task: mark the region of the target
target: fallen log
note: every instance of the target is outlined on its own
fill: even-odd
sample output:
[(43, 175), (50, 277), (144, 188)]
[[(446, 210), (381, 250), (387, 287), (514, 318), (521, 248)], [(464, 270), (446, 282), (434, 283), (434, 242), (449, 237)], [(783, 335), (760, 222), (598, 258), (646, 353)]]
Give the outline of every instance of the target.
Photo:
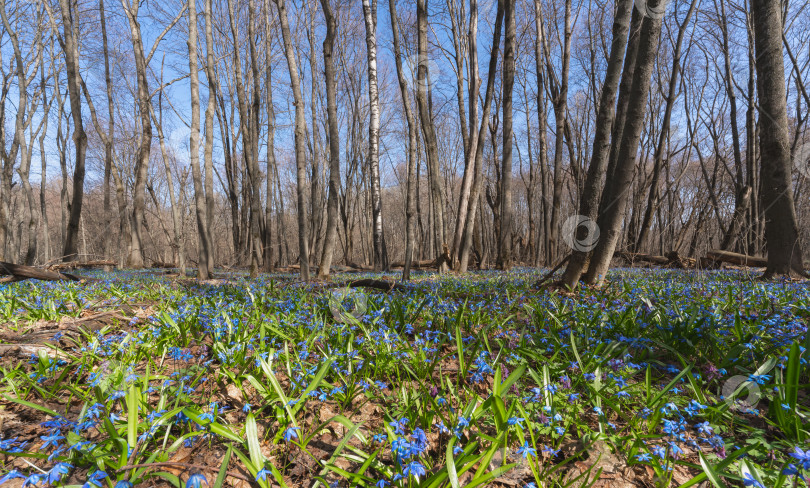
[(72, 274), (46, 270), (30, 266), (14, 264), (0, 261), (0, 275), (9, 275), (13, 277), (15, 281), (27, 279), (35, 279), (49, 281), (81, 281), (81, 278)]
[(712, 261), (716, 265), (720, 263), (725, 263), (749, 267), (767, 267), (767, 259), (728, 251), (718, 250), (709, 250), (706, 254), (706, 260), (701, 260), (703, 264), (710, 264), (706, 261)]
[(352, 288), (367, 288), (376, 289), (387, 292), (394, 291), (411, 291), (411, 287), (398, 283), (390, 281), (367, 279), (362, 279), (349, 282), (346, 286)]
[[(425, 268), (433, 268), (438, 267), (436, 260), (420, 260), (422, 261), (412, 260), (411, 265), (412, 269)], [(391, 268), (404, 268), (404, 261), (397, 261), (390, 264)]]
[(116, 262), (109, 260), (97, 260), (93, 261), (81, 262), (75, 261), (53, 264), (46, 266), (47, 270), (60, 271), (80, 268), (87, 269), (85, 268), (108, 267), (112, 267), (116, 266)]
[(647, 254), (626, 252), (615, 252), (616, 256), (624, 259), (632, 265), (636, 262), (646, 262), (659, 265), (665, 265), (669, 263), (670, 259), (664, 256), (660, 256)]
[(412, 291), (411, 287), (396, 282), (384, 280), (363, 279), (342, 283), (333, 283), (322, 285), (320, 289), (347, 288), (367, 288), (374, 289), (386, 292), (397, 291), (403, 291), (407, 292)]

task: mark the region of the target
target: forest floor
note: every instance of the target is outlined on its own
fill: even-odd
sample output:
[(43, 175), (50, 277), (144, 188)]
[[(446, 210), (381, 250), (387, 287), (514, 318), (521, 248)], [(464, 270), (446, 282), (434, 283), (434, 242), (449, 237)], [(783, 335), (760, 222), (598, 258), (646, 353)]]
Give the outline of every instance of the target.
[[(460, 277), (417, 273), (408, 290), (388, 292), (300, 283), (293, 275), (269, 275), (253, 281), (236, 274), (217, 273), (219, 279), (201, 283), (153, 272), (90, 273), (95, 282), (24, 282), (0, 285), (0, 482), (12, 487), (54, 485), (123, 488), (131, 486), (420, 486), (581, 487), (798, 486), (810, 471), (810, 285), (805, 282), (761, 282), (741, 271), (612, 270), (606, 286), (569, 292), (531, 288), (542, 272), (525, 269), (508, 273), (480, 272)], [(337, 283), (361, 278), (396, 279), (396, 275), (335, 275)]]

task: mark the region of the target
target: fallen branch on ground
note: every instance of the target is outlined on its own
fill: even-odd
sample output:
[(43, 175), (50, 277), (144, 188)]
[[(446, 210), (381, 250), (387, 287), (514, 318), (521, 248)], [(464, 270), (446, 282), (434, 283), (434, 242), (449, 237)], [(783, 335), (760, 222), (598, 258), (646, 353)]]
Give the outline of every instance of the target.
[(30, 266), (14, 264), (0, 261), (0, 275), (11, 275), (15, 281), (27, 279), (33, 279), (49, 281), (77, 281), (87, 280), (87, 278), (81, 278), (72, 274), (46, 270)]
[(709, 250), (706, 254), (705, 258), (700, 260), (703, 267), (716, 267), (721, 263), (725, 263), (749, 267), (767, 267), (767, 259), (765, 258), (750, 256), (743, 254), (720, 250)]

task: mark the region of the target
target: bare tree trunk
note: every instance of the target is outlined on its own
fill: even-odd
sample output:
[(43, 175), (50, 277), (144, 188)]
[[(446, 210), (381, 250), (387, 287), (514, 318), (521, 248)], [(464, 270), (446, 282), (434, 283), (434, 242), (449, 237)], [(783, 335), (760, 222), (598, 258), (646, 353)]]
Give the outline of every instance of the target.
[[(18, 168), (22, 189), (27, 201), (29, 212), (28, 232), (29, 236), (28, 249), (23, 261), (27, 265), (32, 265), (36, 255), (36, 239), (30, 239), (30, 236), (35, 235), (38, 216), (34, 194), (29, 179), (31, 157), (29, 153), (31, 148), (26, 140), (25, 132), (32, 121), (36, 106), (29, 107), (28, 92), (28, 75), (26, 71), (27, 66), (23, 59), (18, 37), (16, 30), (12, 27), (7, 17), (5, 0), (0, 0), (0, 14), (3, 26), (11, 41), (14, 54), (18, 87), (18, 102), (15, 120), (15, 131), (11, 150), (7, 156), (12, 165), (19, 152), (20, 158), (20, 164)], [(38, 72), (38, 62), (41, 62), (41, 44), (40, 46), (39, 55), (33, 63), (33, 73)], [(15, 261), (20, 250), (20, 244), (12, 255)], [(22, 215), (20, 215), (21, 220), (20, 224), (22, 229)]]
[[(209, 274), (213, 272), (215, 260), (215, 252), (212, 230), (214, 215), (213, 162), (214, 127), (214, 116), (216, 111), (217, 83), (214, 57), (212, 0), (205, 0), (204, 14), (206, 47), (206, 76), (208, 84), (208, 101), (206, 109), (205, 118), (204, 176), (205, 212), (206, 219), (203, 230), (210, 247), (206, 256), (208, 260), (207, 267)], [(230, 157), (230, 148), (226, 145), (225, 150), (225, 159)], [(234, 245), (237, 246), (237, 240), (234, 240)], [(238, 226), (236, 220), (233, 225)], [(234, 196), (229, 193), (229, 197)]]
[[(191, 114), (191, 122), (189, 144), (190, 162), (194, 192), (198, 240), (198, 258), (197, 275), (200, 280), (208, 279), (213, 270), (209, 267), (212, 245), (208, 231), (208, 218), (199, 160), (200, 138), (200, 108), (197, 42), (198, 38), (198, 24), (196, 4), (196, 0), (188, 0), (188, 11), (189, 34), (187, 43), (188, 47), (190, 82)], [(214, 98), (209, 96), (209, 102), (206, 111), (206, 123), (209, 117), (214, 118), (211, 112), (211, 104)]]
[[(537, 164), (540, 169), (541, 204), (544, 235), (548, 238), (550, 221), (546, 217), (546, 211), (548, 207), (545, 196), (545, 173), (547, 154), (547, 147), (546, 132), (547, 118), (545, 100), (545, 83), (543, 74), (544, 70), (543, 65), (544, 28), (542, 20), (542, 0), (534, 0), (535, 30), (535, 64), (537, 84), (538, 141)], [(534, 262), (535, 266), (539, 264), (540, 254), (538, 249)], [(537, 239), (538, 248), (542, 241)], [(546, 252), (548, 246), (544, 246)]]
[(104, 162), (104, 199), (103, 203), (104, 213), (104, 255), (105, 259), (109, 259), (112, 246), (112, 233), (110, 229), (112, 222), (112, 211), (111, 207), (110, 182), (112, 172), (113, 158), (112, 154), (115, 122), (114, 120), (113, 88), (111, 71), (109, 59), (109, 51), (106, 24), (106, 13), (104, 5), (104, 0), (99, 0), (99, 15), (102, 38), (102, 47), (104, 59), (105, 85), (106, 89), (108, 112), (108, 128), (107, 137), (104, 143), (105, 151)]
[(503, 142), (502, 165), (500, 196), (500, 241), (498, 247), (498, 267), (503, 270), (507, 270), (511, 267), (512, 257), (512, 225), (513, 215), (512, 192), (512, 158), (513, 136), (513, 112), (512, 103), (515, 72), (515, 39), (516, 35), (515, 0), (505, 0), (505, 31), (503, 77), (502, 85), (503, 97)]
[(370, 167), (371, 205), (372, 209), (373, 265), (376, 272), (388, 269), (388, 258), (385, 246), (383, 232), (379, 161), (379, 139), (380, 119), (379, 96), (377, 78), (377, 0), (362, 0), (365, 25), (368, 65), (370, 112), (368, 162)]
[[(3, 165), (0, 171), (0, 260), (8, 262), (9, 260), (6, 254), (7, 245), (10, 239), (9, 233), (10, 227), (10, 211), (13, 169), (14, 160), (8, 157), (4, 143), (0, 145), (0, 152), (2, 152), (2, 161)], [(5, 120), (7, 96), (11, 85), (11, 74), (6, 74), (5, 70), (0, 70), (2, 73), (2, 90), (0, 93), (0, 141), (6, 142)], [(0, 66), (3, 66), (2, 59), (2, 52), (0, 52)]]
[(263, 215), (261, 205), (261, 174), (259, 167), (260, 114), (261, 106), (261, 97), (259, 63), (256, 42), (256, 21), (257, 17), (256, 0), (249, 0), (248, 7), (248, 41), (253, 89), (251, 96), (252, 100), (250, 110), (251, 116), (249, 126), (251, 133), (251, 162), (252, 168), (249, 168), (251, 189), (251, 221), (254, 255), (256, 257), (257, 265), (256, 275), (258, 275), (258, 266), (263, 258), (262, 239), (262, 230), (264, 226)]
[[(642, 127), (645, 122), (645, 113), (651, 81), (651, 76), (657, 50), (661, 26), (661, 17), (654, 15), (643, 18), (631, 90), (627, 93), (629, 97), (624, 128), (619, 145), (615, 170), (606, 183), (605, 191), (600, 208), (600, 218), (597, 222), (600, 228), (601, 233), (586, 276), (587, 283), (601, 283), (604, 279), (611, 261), (620, 235), (621, 225), (625, 212), (628, 195), (632, 180)], [(649, 0), (647, 7), (654, 10), (660, 7), (660, 0)]]
[[(443, 253), (443, 247), (446, 246), (444, 209), (440, 176), (440, 163), (438, 153), (438, 145), (428, 92), (429, 88), (429, 76), (427, 51), (428, 45), (427, 35), (428, 25), (427, 0), (417, 0), (417, 49), (418, 53), (417, 86), (416, 97), (428, 161), (428, 171), (434, 215), (435, 254), (438, 259)], [(442, 262), (439, 268), (440, 273), (447, 270), (447, 264)]]
[[(275, 136), (275, 111), (273, 103), (272, 88), (272, 31), (270, 21), (270, 9), (269, 0), (264, 0), (265, 16), (265, 49), (266, 61), (265, 65), (266, 87), (266, 103), (268, 131), (267, 138), (266, 156), (267, 176), (266, 181), (265, 236), (264, 243), (265, 247), (264, 264), (265, 271), (272, 272), (275, 268), (275, 259), (272, 241), (273, 237), (272, 226), (273, 219), (272, 213), (274, 194), (274, 179), (276, 162), (274, 142)], [(282, 224), (278, 220), (277, 225)]]
[[(166, 177), (169, 196), (170, 208), (170, 212), (172, 216), (173, 230), (173, 236), (169, 246), (173, 249), (173, 255), (177, 255), (177, 264), (181, 275), (185, 275), (185, 243), (182, 236), (180, 211), (174, 190), (174, 184), (169, 163), (169, 155), (165, 146), (165, 140), (162, 128), (162, 99), (163, 95), (162, 90), (159, 96), (159, 118), (155, 118), (153, 112), (152, 114), (156, 128), (157, 128), (159, 144), (163, 161), (165, 177)], [(197, 120), (199, 120), (199, 110), (197, 110)], [(192, 151), (191, 156), (193, 162), (194, 153)], [(197, 154), (198, 152), (199, 143), (197, 143)], [(199, 132), (199, 126), (196, 131)]]
[(324, 68), (326, 89), (329, 147), (329, 187), (328, 191), (326, 231), (321, 257), (319, 261), (318, 279), (328, 279), (337, 238), (338, 202), (340, 187), (340, 135), (337, 110), (337, 86), (333, 53), (334, 44), (337, 28), (337, 23), (331, 7), (331, 0), (321, 0), (326, 22), (326, 34), (323, 45)]
[(312, 170), (311, 177), (311, 213), (312, 231), (310, 237), (310, 263), (318, 264), (320, 255), (318, 250), (322, 250), (322, 236), (323, 212), (322, 208), (323, 194), (323, 187), (321, 181), (321, 158), (321, 150), (317, 116), (318, 80), (316, 76), (318, 72), (317, 59), (315, 55), (315, 18), (317, 11), (317, 2), (312, 2), (309, 12), (308, 38), (310, 46), (310, 54), (309, 59), (310, 63), (311, 89), (310, 93), (311, 131)]
[[(564, 33), (561, 72), (560, 79), (550, 78), (549, 83), (555, 118), (555, 147), (551, 212), (550, 233), (547, 237), (550, 259), (557, 260), (559, 253), (559, 241), (563, 180), (563, 156), (565, 131), (567, 112), (567, 105), (571, 50), (571, 40), (573, 31), (572, 20), (572, 0), (565, 0)], [(551, 74), (551, 60), (547, 45), (547, 41), (544, 37), (546, 48), (546, 61)], [(573, 154), (569, 155), (573, 158)]]
[[(643, 249), (646, 245), (654, 214), (659, 204), (659, 184), (661, 171), (664, 164), (664, 156), (665, 146), (669, 135), (672, 112), (677, 96), (678, 80), (680, 73), (683, 42), (687, 27), (693, 14), (697, 7), (699, 0), (692, 0), (683, 22), (678, 25), (679, 29), (673, 55), (673, 65), (669, 80), (668, 91), (666, 96), (665, 107), (658, 140), (654, 153), (653, 174), (651, 181), (647, 206), (640, 226), (637, 241), (633, 243), (632, 252), (638, 252)], [(736, 103), (731, 116), (736, 118)], [(736, 133), (736, 119), (733, 124)], [(736, 148), (738, 141), (734, 142)]]
[[(47, 263), (51, 258), (51, 251), (48, 216), (45, 196), (47, 184), (47, 160), (45, 150), (45, 140), (48, 134), (48, 123), (51, 103), (53, 102), (53, 96), (48, 103), (46, 91), (45, 62), (43, 58), (41, 66), (41, 88), (42, 92), (44, 109), (43, 114), (43, 128), (39, 138), (40, 158), (41, 166), (39, 199), (40, 201), (40, 212), (42, 217), (41, 236), (43, 247), (43, 261)], [(51, 37), (51, 50), (53, 53), (54, 48), (53, 37)], [(52, 69), (55, 69), (52, 62)]]
[(67, 262), (77, 259), (79, 224), (83, 200), (87, 138), (83, 125), (81, 95), (81, 76), (79, 70), (79, 58), (78, 41), (76, 37), (78, 30), (77, 12), (73, 11), (71, 2), (67, 0), (59, 0), (64, 30), (63, 50), (65, 55), (65, 63), (71, 112), (74, 126), (73, 139), (75, 147), (75, 160), (73, 178), (73, 192), (70, 202), (70, 212), (64, 242), (63, 257)]
[[(451, 9), (454, 43), (456, 58), (457, 84), (460, 122), (464, 147), (464, 171), (459, 196), (459, 202), (451, 252), (454, 268), (459, 257), (461, 240), (468, 209), (475, 163), (474, 158), (478, 136), (478, 110), (480, 82), (477, 49), (478, 21), (478, 7), (477, 0), (470, 0), (470, 11), (469, 26), (467, 37), (469, 60), (468, 69), (469, 83), (469, 134), (467, 134), (467, 126), (464, 109), (463, 85), (464, 81), (463, 64), (463, 54), (461, 50), (460, 28), (455, 18), (454, 8)], [(456, 0), (448, 0), (449, 7), (453, 7)]]
[[(148, 85), (147, 72), (147, 65), (142, 43), (140, 27), (137, 17), (140, 4), (137, 0), (133, 1), (131, 5), (127, 5), (127, 0), (121, 1), (129, 23), (136, 69), (137, 85), (137, 99), (140, 116), (141, 130), (140, 142), (135, 167), (135, 178), (133, 192), (131, 244), (127, 265), (136, 269), (144, 267), (144, 256), (143, 223), (145, 219), (145, 190), (152, 140), (152, 129), (150, 117), (151, 98)], [(61, 3), (69, 0), (60, 0)]]
[[(464, 274), (467, 270), (471, 249), (474, 238), (476, 214), (478, 209), (483, 181), (483, 151), (487, 132), (485, 128), (489, 121), (491, 107), (495, 89), (495, 79), (497, 71), (497, 64), (504, 14), (504, 0), (499, 0), (498, 4), (491, 48), (488, 72), (488, 76), (480, 128), (478, 132), (478, 140), (476, 144), (473, 184), (470, 196), (470, 206), (465, 218), (464, 231), (462, 235), (458, 272)], [(479, 221), (483, 224), (483, 217)]]
[(760, 101), (761, 199), (765, 215), (765, 229), (768, 264), (763, 278), (806, 276), (798, 231), (791, 179), (791, 160), (786, 103), (782, 33), (783, 26), (781, 1), (773, 0), (752, 0), (752, 15), (755, 32), (757, 83), (757, 93)]
[(308, 260), (309, 253), (307, 239), (309, 232), (305, 209), (306, 209), (305, 183), (306, 177), (306, 151), (305, 146), (306, 140), (306, 124), (304, 110), (304, 105), (296, 59), (292, 43), (292, 37), (290, 31), (288, 16), (284, 0), (274, 0), (278, 8), (285, 53), (288, 65), (295, 103), (295, 127), (294, 131), (296, 166), (298, 209), (299, 245), (300, 273), (303, 280), (308, 281), (310, 276)]
[[(391, 21), (395, 62), (399, 87), (408, 128), (408, 152), (406, 194), (406, 243), (402, 281), (409, 281), (415, 242), (415, 232), (414, 225), (416, 193), (416, 173), (415, 168), (417, 145), (417, 132), (415, 120), (411, 105), (407, 83), (403, 70), (399, 28), (399, 20), (396, 8), (396, 0), (389, 0), (389, 13)], [(473, 4), (477, 3), (473, 0)]]

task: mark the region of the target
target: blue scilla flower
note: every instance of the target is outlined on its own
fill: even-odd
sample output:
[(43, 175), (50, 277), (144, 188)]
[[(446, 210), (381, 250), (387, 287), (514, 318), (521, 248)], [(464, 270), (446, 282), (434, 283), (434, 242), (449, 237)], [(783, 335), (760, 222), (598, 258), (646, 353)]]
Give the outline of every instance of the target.
[(298, 427), (290, 427), (285, 430), (284, 435), (283, 437), (286, 442), (289, 442), (292, 438), (298, 439), (299, 437), (296, 431), (301, 429)]
[(743, 479), (744, 486), (751, 486), (754, 488), (765, 488), (765, 487), (761, 482), (754, 478), (751, 474), (751, 473), (746, 472)]
[(60, 462), (55, 464), (52, 469), (48, 472), (47, 477), (48, 483), (53, 485), (60, 481), (65, 475), (69, 473), (73, 466), (72, 464), (65, 462)]
[(794, 448), (794, 452), (790, 453), (790, 456), (797, 460), (804, 470), (810, 470), (810, 448), (804, 451), (797, 446)]
[(418, 480), (418, 479), (426, 474), (426, 470), (424, 466), (420, 462), (416, 461), (411, 461), (413, 462), (408, 463), (402, 473), (406, 476), (412, 476)]
[(528, 457), (529, 455), (536, 456), (536, 449), (535, 449), (530, 446), (528, 441), (525, 441), (523, 446), (518, 449), (517, 453), (522, 455), (524, 459)]
[(0, 478), (0, 485), (1, 485), (13, 479), (19, 478), (20, 479), (26, 479), (26, 476), (21, 473), (15, 469), (13, 469)]
[(185, 488), (201, 488), (203, 483), (208, 484), (206, 477), (201, 473), (192, 473), (186, 482)]
[(83, 488), (100, 487), (102, 486), (102, 480), (108, 477), (106, 472), (99, 470), (97, 470), (90, 474), (87, 480), (83, 486)]

